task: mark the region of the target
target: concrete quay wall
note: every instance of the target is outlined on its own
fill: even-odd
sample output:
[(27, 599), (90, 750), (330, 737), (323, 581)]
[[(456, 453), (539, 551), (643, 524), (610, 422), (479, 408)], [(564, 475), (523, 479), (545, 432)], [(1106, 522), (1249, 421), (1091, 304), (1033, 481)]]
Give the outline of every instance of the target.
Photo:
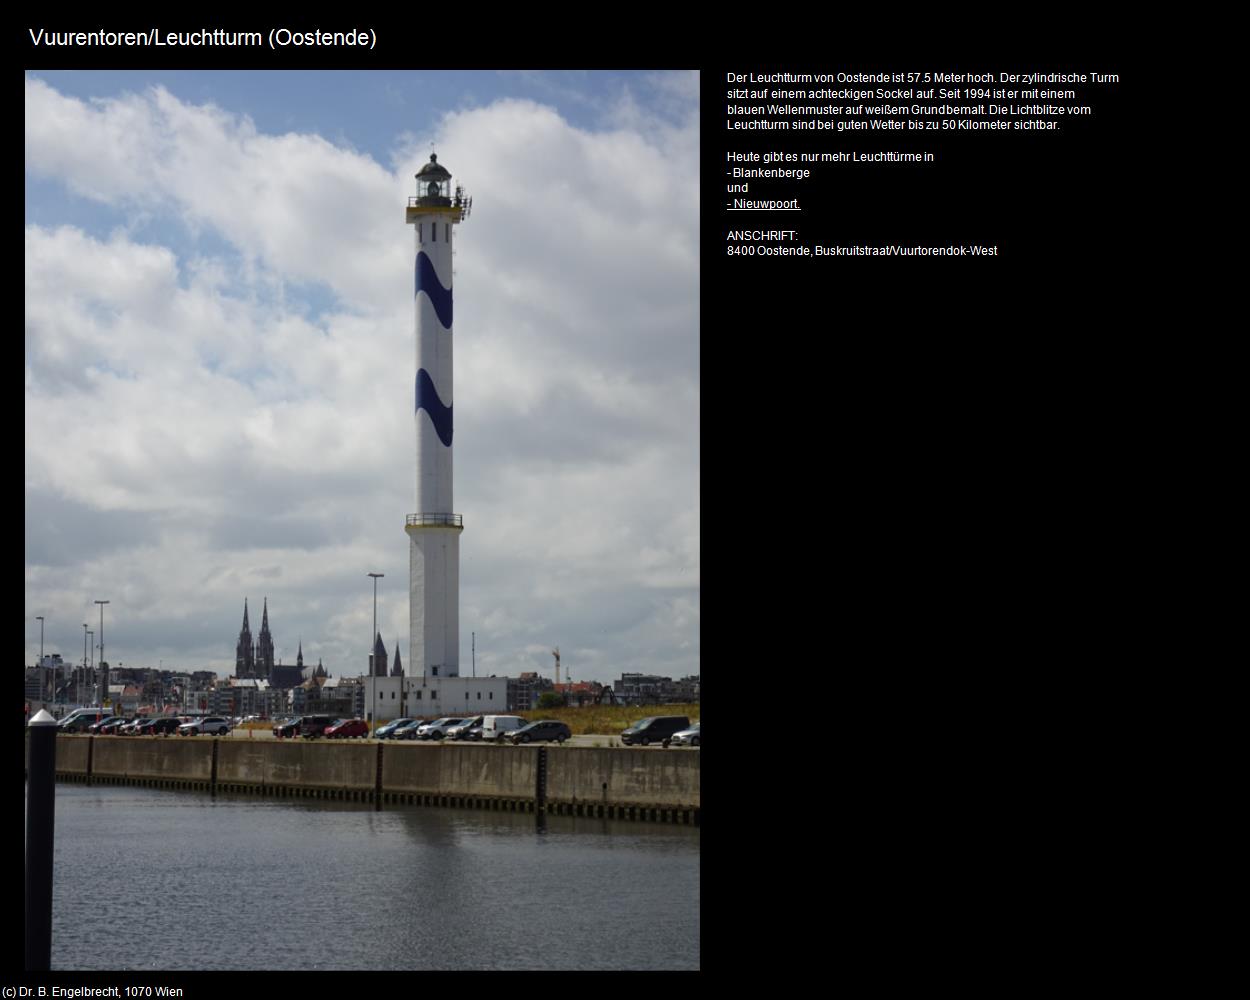
[(93, 738), (91, 772), (93, 777), (159, 778), (206, 782), (212, 778), (212, 758), (211, 747), (196, 746), (193, 740), (181, 741), (149, 737), (132, 739), (112, 737)]
[(301, 788), (373, 793), (377, 784), (378, 745), (366, 743), (291, 741), (245, 741), (223, 740), (217, 742), (217, 785)]
[(700, 753), (651, 749), (322, 741), (254, 741), (193, 737), (133, 737), (57, 735), (57, 780), (135, 784), (199, 790), (346, 799), (376, 802), (460, 806), (698, 822)]
[(395, 742), (387, 745), (382, 758), (381, 788), (384, 796), (393, 801), (424, 801), (448, 797), (486, 800), (492, 804), (502, 803), (530, 808), (537, 802), (538, 748), (523, 747), (517, 748), (477, 744), (464, 745)]
[(547, 754), (546, 799), (553, 803), (586, 804), (608, 804), (668, 808), (700, 808), (700, 756), (697, 752), (675, 751), (670, 752), (642, 749), (568, 747)]

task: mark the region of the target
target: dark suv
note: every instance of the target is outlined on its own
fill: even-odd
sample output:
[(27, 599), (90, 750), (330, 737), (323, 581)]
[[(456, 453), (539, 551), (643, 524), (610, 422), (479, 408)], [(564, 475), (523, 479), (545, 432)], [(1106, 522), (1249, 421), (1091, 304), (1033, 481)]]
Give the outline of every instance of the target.
[(648, 717), (637, 722), (622, 732), (620, 737), (623, 744), (646, 746), (650, 743), (661, 743), (676, 733), (689, 727), (689, 718), (684, 716)]
[(571, 729), (567, 724), (553, 720), (543, 720), (531, 723), (506, 735), (514, 745), (524, 744), (533, 741), (555, 741), (562, 743), (571, 737)]
[(313, 715), (301, 717), (299, 733), (303, 738), (315, 738), (323, 735), (326, 729), (336, 722), (335, 717), (327, 715)]

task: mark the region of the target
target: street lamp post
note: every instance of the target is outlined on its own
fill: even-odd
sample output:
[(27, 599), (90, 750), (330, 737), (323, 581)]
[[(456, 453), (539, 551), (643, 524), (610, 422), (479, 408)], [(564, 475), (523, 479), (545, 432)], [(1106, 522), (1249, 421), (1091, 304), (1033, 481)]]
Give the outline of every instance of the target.
[(44, 616), (35, 616), (40, 622), (41, 633), (40, 648), (40, 653), (38, 665), (40, 671), (41, 687), (41, 692), (46, 695), (47, 684), (44, 681), (45, 676), (43, 672), (44, 648)]
[(385, 576), (385, 574), (375, 573), (369, 573), (368, 575), (374, 579), (373, 620), (373, 629), (370, 639), (370, 672), (372, 676), (374, 670), (373, 651), (377, 634), (376, 625), (376, 607), (377, 579)]
[(88, 623), (83, 623), (84, 633), (84, 650), (82, 666), (81, 681), (76, 692), (80, 706), (83, 702), (82, 695), (82, 689), (86, 686), (87, 672), (88, 627)]
[(96, 676), (94, 654), (95, 650), (94, 637), (94, 630), (90, 630), (87, 635), (90, 637), (89, 648), (90, 652), (89, 657), (89, 674), (91, 681), (93, 693), (93, 702), (102, 704), (98, 696), (98, 682)]
[[(376, 624), (376, 606), (377, 580), (385, 575), (380, 573), (367, 573), (373, 579), (374, 587), (373, 612), (373, 629), (370, 636), (369, 672), (371, 677), (375, 676), (374, 650), (377, 635)], [(371, 681), (366, 688), (372, 702), (372, 694), (376, 687), (376, 682)], [(368, 715), (373, 713), (372, 703), (366, 707), (366, 722)]]
[(97, 600), (93, 602), (100, 605), (100, 637), (101, 641), (99, 645), (101, 656), (100, 660), (101, 672), (101, 688), (103, 700), (108, 700), (107, 671), (105, 666), (104, 653), (104, 640), (103, 619), (104, 605), (110, 603), (108, 600)]

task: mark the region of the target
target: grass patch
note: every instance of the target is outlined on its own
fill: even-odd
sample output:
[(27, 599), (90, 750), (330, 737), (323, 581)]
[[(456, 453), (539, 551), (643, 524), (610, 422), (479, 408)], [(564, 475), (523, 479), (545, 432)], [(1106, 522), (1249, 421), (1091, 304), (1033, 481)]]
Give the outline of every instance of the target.
[[(520, 716), (528, 721), (551, 719), (567, 723), (574, 735), (619, 733), (641, 719), (652, 716), (687, 716), (692, 724), (699, 721), (699, 704), (685, 704), (638, 706), (627, 707), (596, 705), (563, 708), (537, 709), (512, 713)], [(616, 740), (609, 745), (616, 746)]]

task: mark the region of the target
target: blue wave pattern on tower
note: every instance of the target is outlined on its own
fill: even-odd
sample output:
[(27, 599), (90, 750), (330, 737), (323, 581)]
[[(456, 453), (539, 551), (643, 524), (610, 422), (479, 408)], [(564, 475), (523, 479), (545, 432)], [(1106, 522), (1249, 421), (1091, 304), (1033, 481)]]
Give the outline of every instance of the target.
[(451, 288), (443, 286), (428, 255), (423, 251), (417, 254), (416, 265), (415, 294), (425, 291), (431, 302), (442, 326), (450, 331), (453, 316)]
[(431, 377), (423, 367), (418, 371), (416, 379), (416, 411), (425, 408), (430, 417), (439, 439), (444, 446), (451, 447), (453, 432), (452, 407), (443, 405)]

